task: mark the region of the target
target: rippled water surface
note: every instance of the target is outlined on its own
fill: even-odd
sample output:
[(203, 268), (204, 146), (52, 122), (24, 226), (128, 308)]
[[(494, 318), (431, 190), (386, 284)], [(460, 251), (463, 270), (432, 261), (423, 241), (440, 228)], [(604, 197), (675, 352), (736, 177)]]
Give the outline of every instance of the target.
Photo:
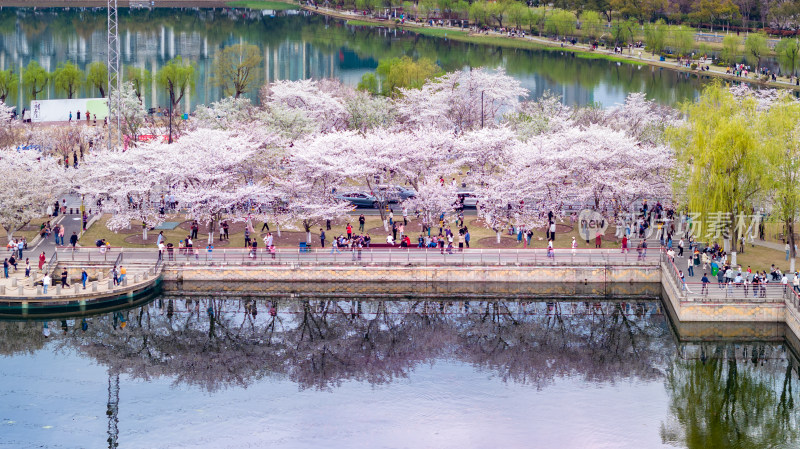
[(451, 301), (352, 301), (191, 300), (161, 297), (149, 305), (85, 319), (0, 322), (0, 447), (107, 447), (109, 439), (122, 447), (385, 447), (490, 448), (494, 447), (623, 448), (678, 447), (797, 447), (798, 414), (794, 409), (796, 362), (784, 345), (771, 343), (682, 343), (674, 336), (660, 302), (648, 300), (587, 302)]

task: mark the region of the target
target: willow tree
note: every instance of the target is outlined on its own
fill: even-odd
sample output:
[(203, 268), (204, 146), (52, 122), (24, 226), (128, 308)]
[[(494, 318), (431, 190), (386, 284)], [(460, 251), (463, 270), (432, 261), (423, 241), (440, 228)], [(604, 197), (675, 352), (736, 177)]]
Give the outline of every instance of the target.
[(169, 143), (173, 143), (173, 118), (178, 110), (178, 106), (184, 95), (195, 87), (195, 77), (194, 68), (191, 64), (184, 62), (180, 55), (171, 60), (158, 71), (156, 76), (156, 80), (159, 85), (166, 90), (169, 96), (170, 107), (169, 124)]
[(725, 63), (730, 64), (737, 63), (740, 57), (741, 38), (734, 35), (726, 35), (723, 40), (723, 47), (721, 52), (720, 57)]
[(0, 71), (0, 102), (5, 102), (9, 95), (16, 91), (18, 84), (18, 77), (13, 71), (13, 69), (8, 69)]
[(35, 61), (31, 61), (26, 67), (22, 76), (22, 81), (25, 88), (29, 93), (32, 99), (35, 100), (39, 94), (46, 88), (50, 80), (50, 74)]
[(651, 52), (654, 55), (662, 53), (666, 45), (666, 40), (667, 26), (662, 18), (653, 24), (647, 24), (645, 28), (645, 34), (644, 32), (646, 46)]
[(778, 55), (779, 61), (782, 67), (789, 75), (793, 75), (797, 73), (797, 70), (800, 66), (800, 40), (784, 38), (780, 40), (775, 47), (775, 51)]
[(587, 10), (582, 13), (580, 17), (581, 21), (581, 29), (585, 37), (586, 37), (593, 41), (600, 37), (603, 33), (604, 29), (604, 23), (597, 11)]
[(700, 215), (693, 222), (698, 224), (702, 223), (709, 231), (698, 237), (723, 238), (726, 250), (732, 247), (731, 240), (735, 230), (737, 239), (743, 235), (744, 229), (736, 225), (736, 217), (740, 214), (750, 214), (752, 203), (762, 191), (765, 178), (769, 171), (768, 163), (761, 153), (758, 131), (753, 124), (758, 122), (758, 103), (752, 96), (736, 97), (720, 83), (716, 82), (705, 89), (696, 101), (684, 105), (685, 121), (682, 126), (668, 130), (668, 137), (675, 150), (678, 164), (676, 171), (676, 192), (678, 197), (685, 196), (686, 205), (691, 213)]
[(106, 64), (100, 61), (94, 61), (87, 68), (86, 82), (88, 86), (95, 88), (99, 91), (101, 97), (105, 97), (106, 92), (108, 85), (108, 68)]
[(765, 112), (760, 124), (764, 154), (768, 156), (770, 173), (765, 179), (772, 182), (770, 187), (773, 206), (773, 213), (783, 222), (787, 238), (790, 245), (793, 269), (796, 255), (794, 234), (795, 226), (800, 210), (800, 148), (800, 103), (786, 98), (772, 106), (769, 110)]
[(747, 61), (755, 65), (755, 71), (757, 74), (761, 66), (761, 61), (769, 52), (769, 48), (767, 43), (767, 39), (764, 35), (756, 33), (751, 33), (745, 40), (745, 56)]
[(151, 72), (143, 68), (127, 66), (125, 69), (125, 81), (130, 82), (138, 99), (142, 102), (143, 96), (146, 92), (146, 89), (152, 80)]
[(251, 44), (237, 44), (225, 48), (216, 55), (213, 66), (213, 83), (222, 88), (225, 95), (237, 98), (249, 90), (252, 85), (257, 83), (257, 70), (263, 59), (258, 46)]
[(65, 93), (68, 99), (73, 99), (83, 81), (83, 72), (74, 64), (70, 62), (67, 62), (60, 64), (53, 74), (54, 83), (56, 90)]

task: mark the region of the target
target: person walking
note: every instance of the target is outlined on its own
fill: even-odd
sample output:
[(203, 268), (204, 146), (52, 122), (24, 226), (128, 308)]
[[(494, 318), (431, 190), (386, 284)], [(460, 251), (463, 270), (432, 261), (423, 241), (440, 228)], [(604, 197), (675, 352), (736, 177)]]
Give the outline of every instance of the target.
[(42, 268), (46, 261), (46, 256), (44, 251), (41, 251), (43, 252), (39, 255), (39, 259), (38, 270), (42, 272)]
[[(621, 242), (622, 248), (621, 252), (624, 253), (628, 253), (628, 240), (627, 235), (623, 235), (622, 240), (622, 244)], [(574, 243), (575, 239), (573, 236), (573, 241)]]
[(469, 242), (470, 244), (470, 234), (468, 230), (466, 230), (464, 237), (465, 245), (468, 250), (470, 247)]
[(707, 276), (707, 273), (703, 273), (703, 277), (701, 279), (702, 284), (701, 293), (703, 295), (707, 295), (708, 293), (708, 286), (710, 283), (710, 281)]
[(321, 248), (324, 248), (325, 246), (325, 242), (326, 236), (324, 231), (321, 227), (320, 230), (320, 234), (319, 239), (320, 237)]
[(86, 268), (82, 269), (81, 278), (82, 285), (84, 290), (86, 289), (86, 283), (88, 279), (88, 275), (85, 269)]
[(25, 243), (23, 240), (19, 240), (17, 244), (18, 258), (20, 261), (23, 257), (23, 251), (25, 248)]
[(74, 251), (78, 240), (78, 237), (77, 232), (74, 231), (70, 238), (70, 243), (73, 249)]
[(3, 266), (4, 270), (4, 277), (7, 278), (9, 277), (9, 265), (8, 258), (6, 258), (5, 257)]
[(333, 238), (331, 244), (332, 249), (331, 250), (331, 254), (333, 254), (335, 250), (336, 253), (341, 253), (338, 248), (338, 243), (337, 238)]
[(687, 270), (688, 273), (690, 277), (693, 277), (694, 275), (694, 264), (692, 258), (687, 258), (688, 265)]
[(65, 267), (61, 274), (61, 287), (63, 288), (67, 288), (69, 287), (68, 280), (68, 272)]
[[(65, 233), (65, 227), (63, 226), (59, 226), (59, 235), (60, 245), (63, 246), (65, 245), (64, 235)], [(77, 242), (77, 237), (76, 240)]]
[(29, 259), (26, 258), (26, 264), (25, 273), (25, 277), (30, 277), (31, 268)]
[(126, 273), (127, 273), (126, 269), (124, 266), (120, 265), (119, 271), (120, 275), (118, 280), (118, 284), (122, 284), (126, 277)]

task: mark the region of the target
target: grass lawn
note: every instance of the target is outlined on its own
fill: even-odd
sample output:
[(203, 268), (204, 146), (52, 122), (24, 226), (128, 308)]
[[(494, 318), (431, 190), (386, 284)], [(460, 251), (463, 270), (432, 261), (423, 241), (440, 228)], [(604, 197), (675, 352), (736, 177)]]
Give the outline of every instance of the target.
[(754, 270), (770, 272), (770, 265), (774, 264), (783, 271), (789, 270), (789, 262), (785, 260), (785, 253), (783, 252), (760, 246), (754, 246), (746, 245), (744, 253), (737, 253), (737, 264), (742, 266), (745, 271), (749, 265)]
[(229, 7), (254, 9), (273, 10), (291, 10), (300, 9), (299, 5), (291, 3), (279, 1), (253, 0), (245, 0), (241, 1), (230, 1), (226, 3)]

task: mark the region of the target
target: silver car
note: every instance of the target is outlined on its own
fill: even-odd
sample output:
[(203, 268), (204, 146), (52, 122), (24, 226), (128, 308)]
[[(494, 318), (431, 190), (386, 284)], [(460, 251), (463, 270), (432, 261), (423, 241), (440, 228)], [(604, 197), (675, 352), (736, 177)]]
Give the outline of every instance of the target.
[(377, 197), (368, 193), (362, 192), (351, 192), (346, 194), (337, 195), (336, 198), (340, 200), (349, 202), (355, 206), (366, 207), (370, 207), (379, 208), (380, 204)]
[(457, 195), (459, 203), (464, 207), (474, 208), (477, 207), (478, 199), (476, 195), (473, 191), (464, 189), (459, 189)]
[(398, 203), (416, 197), (417, 192), (413, 188), (394, 185), (380, 185), (376, 187), (376, 194), (385, 198), (388, 203)]

